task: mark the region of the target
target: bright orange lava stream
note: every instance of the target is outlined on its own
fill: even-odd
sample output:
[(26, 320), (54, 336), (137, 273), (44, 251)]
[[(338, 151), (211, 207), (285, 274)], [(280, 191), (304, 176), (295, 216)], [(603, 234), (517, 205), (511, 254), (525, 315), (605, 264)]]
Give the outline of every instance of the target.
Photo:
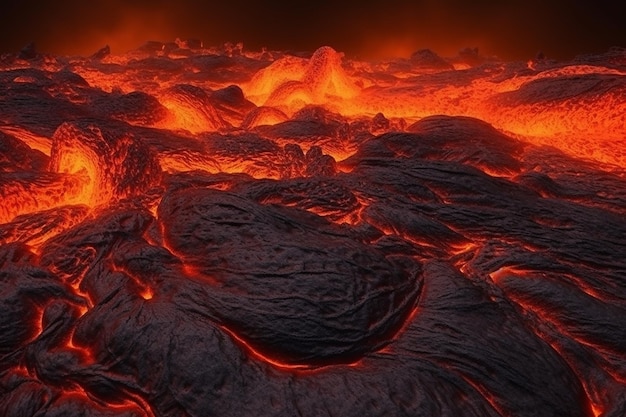
[[(351, 61), (343, 59), (341, 54), (328, 47), (322, 47), (309, 59), (285, 55), (255, 73), (250, 80), (239, 84), (246, 98), (259, 107), (254, 120), (248, 120), (244, 126), (248, 128), (283, 121), (306, 106), (320, 105), (345, 117), (356, 119), (381, 113), (390, 119), (403, 119), (410, 123), (431, 115), (444, 114), (479, 118), (501, 130), (535, 144), (554, 146), (572, 155), (622, 167), (626, 167), (626, 105), (624, 84), (611, 86), (612, 80), (626, 78), (626, 73), (606, 67), (574, 63), (558, 66), (539, 61), (512, 67), (496, 62), (488, 62), (479, 67), (460, 63), (441, 68), (430, 68), (418, 65)], [(177, 78), (142, 85), (132, 70), (122, 74), (106, 74), (77, 66), (76, 71), (92, 85), (106, 91), (119, 90), (128, 93), (139, 90), (156, 96), (169, 115), (153, 125), (164, 128), (185, 130), (193, 134), (221, 129), (228, 125), (211, 104), (208, 96), (203, 90), (193, 91), (181, 87)], [(549, 86), (549, 82), (559, 78), (570, 83), (581, 83), (580, 89), (558, 96), (562, 91)], [(106, 57), (107, 62), (124, 65), (135, 59), (137, 55)], [(228, 82), (195, 82), (206, 90), (227, 87)], [(188, 71), (201, 74), (202, 68), (192, 67)], [(250, 52), (247, 56), (258, 59), (258, 54)], [(348, 155), (338, 155), (340, 161)]]

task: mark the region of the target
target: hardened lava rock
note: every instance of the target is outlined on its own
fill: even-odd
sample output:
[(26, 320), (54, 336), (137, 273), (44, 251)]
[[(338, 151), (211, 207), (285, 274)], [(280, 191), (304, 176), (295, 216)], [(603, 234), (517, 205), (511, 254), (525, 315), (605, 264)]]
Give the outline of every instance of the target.
[(259, 205), (237, 196), (220, 191), (189, 189), (167, 195), (158, 209), (166, 243), (192, 269), (197, 271), (195, 278), (211, 281), (211, 315), (266, 355), (293, 364), (314, 364), (353, 360), (388, 343), (389, 337), (399, 328), (415, 305), (419, 288), (418, 266), (385, 258), (383, 254), (356, 241), (344, 230), (307, 213), (276, 207)]
[(433, 416), (454, 417), (624, 417), (626, 410), (626, 344), (626, 181), (624, 149), (623, 49), (562, 64), (545, 59), (516, 63), (500, 62), (469, 48), (451, 60), (424, 49), (405, 59), (374, 63), (351, 60), (327, 46), (310, 55), (274, 51), (248, 52), (240, 44), (214, 48), (181, 39), (171, 43), (153, 42), (119, 57), (105, 48), (88, 58), (47, 56), (31, 49), (0, 58), (0, 416), (176, 417), (215, 416), (293, 417)]

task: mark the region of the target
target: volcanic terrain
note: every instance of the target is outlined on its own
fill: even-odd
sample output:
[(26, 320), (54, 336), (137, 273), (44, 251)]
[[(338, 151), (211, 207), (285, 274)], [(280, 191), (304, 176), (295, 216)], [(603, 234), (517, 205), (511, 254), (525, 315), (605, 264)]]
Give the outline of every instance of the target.
[(617, 48), (559, 63), (540, 56), (527, 62), (504, 62), (468, 49), (449, 59), (424, 49), (405, 59), (371, 62), (349, 59), (327, 46), (310, 53), (244, 50), (240, 44), (205, 49), (200, 42), (178, 40), (172, 43), (150, 42), (124, 55), (113, 55), (107, 46), (89, 57), (40, 55), (32, 46), (0, 58), (0, 416), (176, 417), (275, 416), (623, 417), (626, 413), (626, 50)]

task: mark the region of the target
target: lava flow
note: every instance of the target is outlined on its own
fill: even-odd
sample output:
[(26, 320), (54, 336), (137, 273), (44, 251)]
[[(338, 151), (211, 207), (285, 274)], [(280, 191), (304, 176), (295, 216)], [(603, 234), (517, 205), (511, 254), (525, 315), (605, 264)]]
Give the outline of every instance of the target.
[(527, 62), (504, 62), (469, 51), (448, 59), (424, 49), (407, 58), (374, 63), (351, 60), (327, 46), (305, 55), (274, 51), (247, 52), (241, 45), (205, 49), (198, 41), (150, 42), (124, 55), (112, 55), (107, 47), (90, 57), (48, 56), (33, 51), (0, 57), (0, 416), (361, 416), (624, 417), (626, 405), (626, 50), (618, 48), (566, 62), (537, 59)]

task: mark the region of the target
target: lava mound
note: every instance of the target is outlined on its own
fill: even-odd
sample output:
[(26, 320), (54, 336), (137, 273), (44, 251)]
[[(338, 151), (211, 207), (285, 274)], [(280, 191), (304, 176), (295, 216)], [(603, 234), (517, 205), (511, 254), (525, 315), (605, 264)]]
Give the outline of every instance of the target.
[(200, 42), (178, 40), (174, 43), (151, 42), (122, 56), (104, 48), (89, 58), (41, 56), (31, 45), (19, 54), (0, 57), (0, 416), (178, 417), (183, 416), (280, 416), (623, 417), (626, 407), (626, 155), (624, 151), (626, 53), (620, 50), (567, 62), (506, 63), (468, 50), (448, 59), (425, 49), (408, 58), (376, 63), (349, 60), (328, 46), (309, 54), (245, 51), (242, 47), (204, 48)]
[(211, 283), (211, 314), (268, 357), (275, 356), (288, 363), (309, 364), (353, 360), (386, 344), (415, 305), (419, 283), (416, 271), (384, 257), (382, 252), (359, 243), (341, 228), (300, 211), (255, 204), (238, 196), (220, 191), (190, 189), (167, 195), (159, 207), (165, 241), (190, 269), (198, 272), (194, 277)]

